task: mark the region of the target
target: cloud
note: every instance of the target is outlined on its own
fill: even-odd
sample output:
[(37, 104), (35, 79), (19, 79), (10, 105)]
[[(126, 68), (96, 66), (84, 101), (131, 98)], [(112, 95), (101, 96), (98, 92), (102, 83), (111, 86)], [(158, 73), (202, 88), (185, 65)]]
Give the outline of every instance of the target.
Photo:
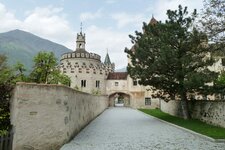
[(127, 26), (130, 25), (135, 26), (139, 26), (142, 22), (146, 20), (146, 16), (145, 18), (144, 14), (128, 14), (124, 12), (120, 13), (116, 13), (111, 15), (112, 18), (117, 21), (117, 26), (118, 28), (122, 28)]
[(100, 9), (98, 10), (94, 13), (90, 12), (87, 12), (81, 13), (80, 18), (81, 21), (93, 20), (98, 18), (102, 17), (103, 13), (102, 15), (102, 10)]
[(107, 48), (109, 53), (112, 63), (113, 61), (116, 65), (116, 68), (120, 68), (126, 66), (127, 64), (127, 57), (125, 53), (124, 52), (125, 47), (131, 47), (131, 43), (127, 33), (123, 32), (116, 31), (110, 28), (101, 28), (91, 25), (93, 26), (88, 27), (86, 31), (86, 43), (87, 43), (86, 47), (89, 52), (93, 52), (101, 55), (102, 57), (102, 61), (104, 61), (107, 50)]
[(60, 15), (61, 12), (62, 14), (63, 9), (61, 8), (57, 8), (50, 6), (42, 8), (38, 7), (34, 9), (34, 10), (28, 13), (27, 12), (27, 16), (24, 20), (22, 29), (33, 33), (45, 38), (47, 38), (55, 42), (61, 43), (61, 44), (65, 43), (69, 44), (68, 40), (69, 41), (73, 38), (75, 33), (74, 32), (71, 28), (69, 22), (65, 19), (63, 15)]
[(8, 31), (16, 28), (20, 28), (20, 27), (22, 24), (23, 23), (19, 20), (15, 18), (14, 14), (7, 10), (4, 5), (0, 3), (0, 32)]
[(147, 10), (148, 12), (152, 12), (157, 20), (159, 20), (163, 21), (167, 19), (167, 17), (166, 13), (168, 9), (175, 10), (179, 9), (178, 8), (178, 5), (182, 5), (183, 7), (187, 6), (188, 8), (189, 13), (193, 12), (194, 9), (196, 9), (200, 10), (203, 6), (202, 1), (198, 0), (199, 1), (193, 0), (157, 0), (153, 5), (149, 6)]
[[(13, 13), (12, 13), (5, 8), (4, 5), (0, 4), (0, 20), (1, 22), (0, 27), (0, 31), (4, 32), (10, 30), (18, 28), (32, 33), (42, 37), (61, 44), (73, 49), (75, 49), (76, 32), (71, 28), (69, 23), (66, 19), (62, 13), (63, 9), (50, 6), (46, 7), (38, 7), (31, 11), (27, 11), (25, 19), (21, 20), (16, 19)], [(87, 46), (86, 44), (87, 51), (96, 53), (101, 55), (103, 61), (106, 54), (108, 48), (111, 60), (116, 64), (116, 68), (120, 68), (126, 66), (127, 62), (126, 54), (124, 52), (124, 47), (131, 45), (130, 40), (127, 34), (128, 33), (116, 31), (111, 28), (102, 28), (95, 26), (88, 26), (85, 31), (86, 35), (86, 40)], [(99, 10), (97, 14), (99, 14)]]

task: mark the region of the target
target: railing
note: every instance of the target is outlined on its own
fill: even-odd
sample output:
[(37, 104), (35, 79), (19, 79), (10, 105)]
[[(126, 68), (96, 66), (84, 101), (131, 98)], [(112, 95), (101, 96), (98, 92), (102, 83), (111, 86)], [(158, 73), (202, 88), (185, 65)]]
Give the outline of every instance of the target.
[(3, 136), (0, 136), (0, 150), (12, 150), (13, 137), (13, 133), (12, 129), (9, 133)]

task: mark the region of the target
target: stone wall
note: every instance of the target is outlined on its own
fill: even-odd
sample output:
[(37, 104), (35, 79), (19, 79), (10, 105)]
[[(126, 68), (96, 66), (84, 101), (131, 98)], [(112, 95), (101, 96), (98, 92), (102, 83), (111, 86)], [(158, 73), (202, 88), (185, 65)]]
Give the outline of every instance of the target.
[(13, 145), (13, 150), (22, 150), (26, 149), (33, 150), (56, 150), (60, 148), (63, 144), (67, 142), (73, 137), (86, 125), (108, 107), (108, 101), (106, 96), (95, 96), (85, 93), (79, 92), (67, 87), (60, 85), (48, 85), (34, 84), (18, 83), (14, 90), (13, 96), (11, 100), (11, 122), (13, 126), (15, 131)]
[[(208, 101), (199, 100), (195, 101), (190, 101), (189, 104), (189, 110), (190, 108), (192, 118), (198, 119), (210, 124), (223, 127), (225, 128), (225, 101)], [(168, 113), (172, 115), (178, 116), (182, 116), (182, 113), (180, 101), (170, 100), (172, 101), (166, 102), (162, 100), (161, 99), (160, 107), (162, 111)]]

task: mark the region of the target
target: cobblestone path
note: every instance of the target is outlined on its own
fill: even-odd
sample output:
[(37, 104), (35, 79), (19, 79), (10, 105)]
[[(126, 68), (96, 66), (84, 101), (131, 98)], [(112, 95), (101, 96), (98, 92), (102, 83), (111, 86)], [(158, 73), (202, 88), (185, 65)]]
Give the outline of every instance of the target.
[(148, 116), (137, 110), (128, 108), (109, 108), (93, 121), (85, 128), (69, 143), (63, 146), (60, 150), (225, 150), (225, 143), (217, 143), (211, 142), (207, 140), (192, 134), (157, 120), (152, 117)]

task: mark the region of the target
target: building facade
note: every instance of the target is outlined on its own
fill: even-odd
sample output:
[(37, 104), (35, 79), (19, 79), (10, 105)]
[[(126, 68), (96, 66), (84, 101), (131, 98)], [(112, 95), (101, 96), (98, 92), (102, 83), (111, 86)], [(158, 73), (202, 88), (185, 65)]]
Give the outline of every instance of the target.
[(86, 35), (81, 32), (77, 34), (76, 44), (76, 48), (75, 51), (63, 54), (61, 57), (60, 64), (60, 70), (71, 78), (71, 87), (84, 92), (95, 94), (105, 94), (106, 85), (106, 81), (107, 77), (110, 72), (114, 72), (114, 64), (107, 60), (107, 64), (102, 63), (100, 55), (94, 53), (90, 53), (86, 51), (85, 46), (86, 42), (85, 40), (85, 36)]
[(115, 64), (110, 62), (110, 58), (108, 52), (107, 53), (104, 62), (105, 63), (101, 62), (101, 59), (100, 55), (93, 53), (89, 53), (85, 48), (86, 43), (85, 38), (85, 34), (81, 32), (77, 34), (76, 43), (76, 47), (75, 51), (71, 52), (65, 53), (61, 56), (60, 65), (60, 71), (67, 75), (71, 78), (71, 87), (81, 91), (93, 94), (108, 95), (110, 106), (123, 106), (137, 108), (153, 108), (158, 107), (159, 100), (153, 100), (151, 97), (151, 93), (148, 89), (148, 87), (145, 87), (138, 84), (137, 80), (130, 78), (127, 72), (114, 72)]

